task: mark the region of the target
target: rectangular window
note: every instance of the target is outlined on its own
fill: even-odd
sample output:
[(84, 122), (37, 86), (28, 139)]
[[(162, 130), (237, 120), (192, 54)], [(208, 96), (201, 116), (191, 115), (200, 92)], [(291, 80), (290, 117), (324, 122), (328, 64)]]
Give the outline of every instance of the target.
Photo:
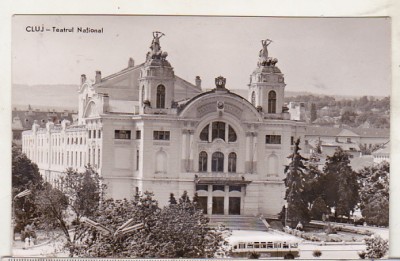
[(129, 130), (115, 130), (115, 139), (131, 139), (131, 131)]
[(93, 130), (93, 137), (95, 140), (96, 136), (96, 130)]
[(136, 153), (136, 170), (139, 170), (139, 150), (137, 150)]
[(101, 130), (98, 130), (98, 138), (101, 138)]
[(88, 130), (88, 138), (91, 139), (91, 130)]
[(266, 144), (281, 144), (281, 135), (266, 135)]
[(291, 136), (291, 145), (294, 145), (294, 138), (295, 137)]
[(213, 185), (213, 191), (220, 190), (221, 191), (225, 191), (225, 186), (223, 185)]
[(201, 190), (209, 191), (208, 190), (208, 185), (198, 185), (200, 184), (196, 185), (196, 191)]
[(141, 131), (140, 130), (136, 130), (136, 139), (141, 139)]
[(154, 140), (170, 140), (170, 132), (168, 131), (155, 131), (154, 130), (153, 135)]
[(100, 169), (101, 156), (100, 158), (101, 153), (99, 148), (98, 150), (98, 156), (97, 154), (98, 158), (98, 166)]

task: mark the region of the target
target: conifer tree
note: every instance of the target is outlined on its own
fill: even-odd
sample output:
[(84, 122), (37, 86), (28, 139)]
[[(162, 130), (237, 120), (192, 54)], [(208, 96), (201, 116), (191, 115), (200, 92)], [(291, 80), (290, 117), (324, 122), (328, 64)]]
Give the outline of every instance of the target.
[(285, 168), (286, 177), (284, 180), (286, 187), (286, 191), (285, 198), (288, 204), (287, 215), (286, 219), (292, 224), (290, 225), (295, 225), (299, 222), (306, 223), (310, 221), (310, 217), (307, 200), (305, 196), (306, 194), (308, 176), (307, 175), (307, 169), (303, 162), (307, 161), (307, 159), (301, 156), (299, 152), (300, 150), (299, 146), (300, 140), (299, 138), (295, 143), (294, 151), (289, 157), (291, 160), (290, 164)]

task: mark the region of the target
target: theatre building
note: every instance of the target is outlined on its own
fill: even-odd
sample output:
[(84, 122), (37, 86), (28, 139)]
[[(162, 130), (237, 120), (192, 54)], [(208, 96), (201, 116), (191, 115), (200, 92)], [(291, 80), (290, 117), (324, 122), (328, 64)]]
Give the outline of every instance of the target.
[[(264, 40), (255, 70), (251, 73), (247, 97), (242, 97), (229, 90), (229, 79), (217, 77), (212, 91), (202, 92), (200, 77), (196, 77), (194, 85), (175, 75), (173, 68), (167, 59), (167, 53), (161, 50), (160, 43), (161, 34), (155, 33), (144, 63), (135, 66), (133, 59), (129, 60), (128, 67), (104, 78), (98, 70), (93, 83), (82, 74), (79, 92), (78, 122), (63, 121), (60, 125), (48, 122), (45, 129), (34, 123), (32, 130), (23, 132), (23, 150), (39, 167), (41, 173), (48, 181), (62, 187), (58, 179), (68, 166), (83, 171), (85, 165), (90, 164), (104, 177), (108, 195), (116, 199), (131, 198), (137, 192), (152, 191), (161, 205), (168, 204), (169, 195), (173, 192), (177, 198), (186, 190), (191, 197), (197, 192), (200, 204), (208, 215), (253, 215), (276, 216), (284, 204), (285, 187), (283, 182), (285, 165), (295, 139), (304, 137), (305, 125), (302, 121), (291, 121), (288, 109), (284, 104), (285, 77), (276, 65), (278, 60), (268, 56), (267, 45)], [(203, 86), (209, 90), (213, 86)]]

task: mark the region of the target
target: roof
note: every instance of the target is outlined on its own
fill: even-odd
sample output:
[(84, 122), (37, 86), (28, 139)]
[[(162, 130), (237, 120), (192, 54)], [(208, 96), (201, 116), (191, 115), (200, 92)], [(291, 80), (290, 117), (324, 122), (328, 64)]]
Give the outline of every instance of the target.
[(67, 111), (62, 112), (50, 111), (44, 111), (34, 110), (29, 110), (23, 111), (17, 110), (13, 110), (12, 113), (13, 125), (12, 123), (13, 130), (15, 126), (17, 129), (21, 129), (27, 130), (31, 129), (35, 119), (40, 126), (44, 128), (49, 119), (53, 122), (58, 123), (65, 119), (73, 123), (73, 116), (77, 112)]
[(124, 68), (124, 69), (120, 71), (110, 75), (102, 78), (100, 83), (96, 83), (99, 84), (100, 84), (107, 81), (111, 79), (122, 75), (137, 69), (143, 66), (145, 64), (143, 63), (138, 65), (137, 66)]
[(353, 137), (357, 136), (364, 137), (378, 137), (380, 138), (385, 137), (389, 138), (390, 136), (390, 131), (391, 130), (382, 128), (383, 129), (373, 128), (346, 128), (324, 127), (320, 127), (308, 126), (306, 129), (306, 136), (332, 136), (337, 137), (335, 136), (348, 137)]
[(109, 103), (110, 112), (121, 113), (134, 113), (134, 107), (137, 106), (138, 106), (138, 101), (134, 101), (116, 100), (110, 100)]
[(390, 153), (390, 142), (387, 142), (387, 143), (383, 145), (384, 146), (374, 152), (373, 151), (372, 155), (389, 155)]
[(294, 236), (286, 234), (271, 230), (267, 232), (263, 231), (236, 230), (233, 230), (231, 235), (227, 238), (227, 241), (231, 244), (236, 244), (240, 242), (275, 242), (275, 241), (291, 243), (298, 243), (300, 240)]

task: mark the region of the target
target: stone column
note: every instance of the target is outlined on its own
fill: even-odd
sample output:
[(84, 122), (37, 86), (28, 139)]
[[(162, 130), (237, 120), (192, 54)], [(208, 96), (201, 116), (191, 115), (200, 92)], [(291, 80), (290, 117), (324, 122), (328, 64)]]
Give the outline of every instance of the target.
[(194, 148), (193, 144), (194, 136), (194, 131), (192, 130), (188, 130), (189, 136), (189, 171), (193, 171), (193, 166), (194, 150), (193, 152)]
[(251, 146), (251, 134), (250, 132), (246, 132), (246, 147), (245, 164), (245, 173), (251, 173)]
[(189, 171), (187, 159), (188, 148), (186, 147), (188, 146), (187, 137), (188, 132), (185, 128), (183, 131), (182, 129), (182, 154), (181, 158), (182, 170), (187, 172)]
[(257, 158), (258, 154), (257, 152), (258, 148), (257, 143), (257, 133), (255, 132), (253, 132), (253, 149), (252, 166), (252, 173), (257, 173)]
[(207, 211), (208, 215), (212, 215), (212, 196), (213, 198), (212, 191), (212, 185), (208, 185), (208, 190), (207, 205)]
[(225, 186), (224, 193), (225, 191), (224, 200), (224, 215), (229, 215), (229, 187), (230, 186), (226, 185)]

